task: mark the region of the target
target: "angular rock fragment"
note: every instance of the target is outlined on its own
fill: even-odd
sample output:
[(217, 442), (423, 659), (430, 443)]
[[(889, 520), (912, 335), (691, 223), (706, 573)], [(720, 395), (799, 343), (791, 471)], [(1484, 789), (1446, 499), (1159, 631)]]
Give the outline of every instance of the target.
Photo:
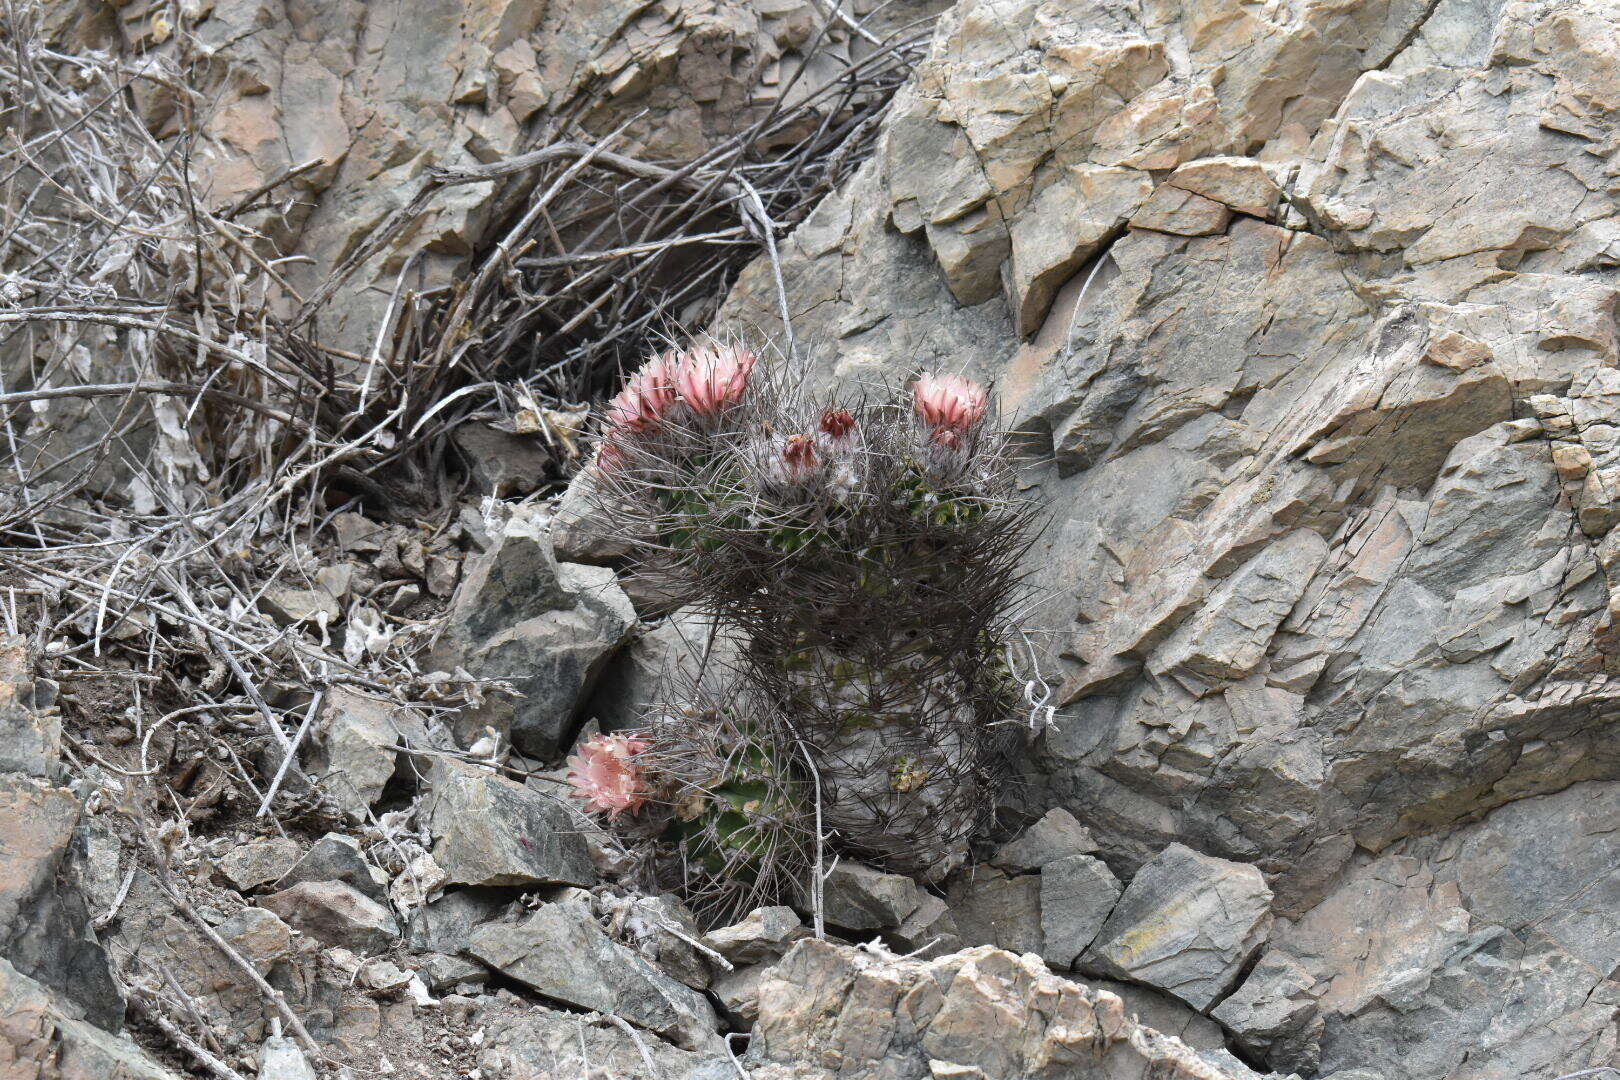
[(346, 947), (362, 953), (383, 951), (393, 944), (399, 933), (397, 923), (388, 909), (348, 885), (333, 881), (321, 882), (304, 882), (261, 898), (261, 905), (283, 918), (290, 926), (308, 933), (325, 944)]
[(544, 904), (521, 922), (486, 923), (473, 930), (466, 951), (505, 976), (516, 979), (540, 993), (579, 1008), (613, 1013), (691, 1050), (714, 1045), (718, 1023), (712, 1008), (702, 995), (667, 976), (635, 952), (610, 939), (598, 925), (587, 904), (579, 899)]
[(219, 860), (218, 871), (232, 886), (244, 892), (282, 878), (298, 861), (301, 853), (297, 843), (285, 837), (271, 837), (253, 840), (233, 847)]
[(547, 758), (565, 746), (577, 717), (609, 656), (618, 648), (636, 622), (637, 615), (609, 568), (558, 562), (537, 507), (523, 507), (514, 512), (488, 551), (469, 562), (451, 604), (446, 629), (433, 658), (436, 665), (448, 671), (461, 667), (477, 677), (506, 680), (523, 696), (518, 699), (493, 694), (480, 708), (464, 710), (455, 723), (462, 738), (487, 726), (509, 731), (513, 745), (530, 756)]
[(1052, 808), (1015, 840), (1003, 846), (990, 860), (991, 865), (1013, 874), (1038, 871), (1051, 862), (1074, 855), (1094, 854), (1098, 848), (1088, 829), (1080, 824), (1069, 811), (1062, 808)]
[(1039, 875), (1009, 876), (990, 867), (978, 866), (963, 872), (947, 888), (950, 911), (962, 942), (969, 945), (992, 945), (1011, 952), (1041, 954), (1044, 948), (1040, 900), (1041, 880)]
[(735, 964), (752, 964), (779, 957), (810, 932), (793, 909), (783, 906), (755, 908), (741, 922), (713, 930), (703, 936), (703, 943)]
[(1252, 955), (1264, 942), (1272, 921), (1270, 906), (1273, 894), (1259, 871), (1251, 866), (1202, 855), (1180, 844), (1172, 844), (1137, 872), (1079, 965), (1084, 970), (1140, 982), (1163, 990), (1204, 1011), (1229, 991)]
[(1039, 902), (1043, 957), (1056, 969), (1068, 969), (1097, 936), (1123, 891), (1120, 883), (1101, 861), (1089, 855), (1072, 855), (1048, 863), (1040, 873)]
[(923, 892), (913, 880), (902, 875), (884, 872), (852, 861), (841, 860), (826, 880), (823, 887), (824, 919), (830, 925), (853, 931), (883, 930), (898, 927), (922, 902)]
[(567, 811), (556, 799), (479, 768), (457, 762), (439, 761), (433, 769), (429, 826), (435, 840), (431, 854), (447, 875), (446, 883), (480, 886), (562, 884), (588, 886), (597, 880), (587, 846)]
[(306, 882), (343, 882), (380, 904), (386, 903), (387, 877), (367, 859), (359, 842), (352, 837), (341, 833), (328, 833), (314, 844), (276, 882), (283, 887)]

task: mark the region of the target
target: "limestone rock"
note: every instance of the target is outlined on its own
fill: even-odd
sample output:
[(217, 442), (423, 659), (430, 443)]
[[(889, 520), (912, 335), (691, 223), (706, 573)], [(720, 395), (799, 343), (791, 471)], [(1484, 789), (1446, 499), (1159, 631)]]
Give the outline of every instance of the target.
[(537, 439), (497, 429), (486, 423), (468, 421), (457, 426), (451, 435), (456, 448), (463, 455), (469, 475), (480, 492), (500, 498), (516, 498), (530, 494), (543, 485), (552, 469), (552, 457)]
[(712, 930), (703, 936), (703, 943), (733, 963), (745, 965), (780, 957), (796, 942), (810, 933), (792, 908), (781, 906), (755, 908), (741, 922)]
[(1122, 886), (1102, 861), (1087, 855), (1070, 855), (1049, 863), (1040, 872), (1039, 904), (1043, 957), (1056, 969), (1067, 969), (1091, 945), (1121, 895)]
[(947, 897), (959, 938), (966, 945), (992, 945), (1011, 952), (1042, 954), (1045, 947), (1042, 932), (1041, 898), (1042, 888), (1040, 875), (1009, 876), (990, 867), (973, 867), (961, 873), (947, 888)]
[[(477, 1059), (481, 1075), (509, 1080), (552, 1080), (559, 1077), (584, 1076), (599, 1068), (606, 1075), (628, 1078), (648, 1075), (640, 1047), (622, 1030), (603, 1019), (584, 1019), (580, 1016), (533, 1006), (512, 1011), (486, 999), (474, 1021), (485, 1034)], [(678, 1049), (661, 1040), (644, 1038), (642, 1042), (660, 1076), (685, 1080), (724, 1080), (736, 1072), (724, 1052), (701, 1053)]]
[(554, 798), (484, 770), (457, 762), (441, 761), (434, 766), (429, 827), (435, 839), (432, 854), (451, 884), (480, 885), (593, 884), (596, 878), (587, 847), (565, 808)]
[(296, 1041), (288, 1037), (273, 1037), (265, 1040), (261, 1050), (258, 1075), (259, 1080), (315, 1080), (316, 1075)]
[(279, 916), (294, 928), (307, 932), (324, 943), (353, 949), (362, 953), (382, 951), (392, 945), (400, 932), (389, 910), (348, 885), (334, 881), (301, 883), (261, 898), (262, 905)]
[(407, 943), (411, 948), (453, 954), (465, 949), (472, 932), (479, 924), (498, 918), (514, 901), (510, 890), (495, 888), (458, 888), (411, 912), (407, 928)]
[(418, 712), (343, 686), (334, 687), (324, 702), (313, 733), (310, 766), (325, 793), (346, 809), (353, 820), (364, 821), (398, 767), (404, 755), (396, 747), (427, 748), (425, 721)]
[(1081, 962), (1082, 968), (1159, 987), (1200, 1010), (1209, 1008), (1232, 988), (1248, 961), (1264, 942), (1271, 923), (1271, 892), (1260, 873), (1252, 867), (1202, 855), (1178, 844), (1172, 844), (1134, 876)]
[(982, 946), (926, 962), (879, 957), (857, 949), (807, 939), (765, 975), (760, 988), (760, 1013), (748, 1055), (752, 1075), (762, 1080), (872, 1080), (893, 1076), (952, 1076), (1004, 1080), (1072, 1071), (1101, 1076), (1166, 1075), (1218, 1080), (1254, 1074), (1221, 1069), (1175, 1039), (1147, 1029), (1128, 1017), (1120, 998), (1067, 981), (1048, 972), (1038, 959)]
[(278, 880), (278, 885), (287, 886), (307, 882), (342, 882), (380, 904), (386, 904), (386, 877), (366, 857), (358, 841), (343, 833), (329, 833), (314, 844)]
[(566, 900), (542, 905), (520, 923), (486, 923), (473, 930), (466, 951), (495, 970), (547, 996), (580, 1008), (615, 1013), (690, 1050), (712, 1046), (718, 1026), (712, 1007), (700, 994), (673, 980), (630, 949), (609, 939), (581, 900)]

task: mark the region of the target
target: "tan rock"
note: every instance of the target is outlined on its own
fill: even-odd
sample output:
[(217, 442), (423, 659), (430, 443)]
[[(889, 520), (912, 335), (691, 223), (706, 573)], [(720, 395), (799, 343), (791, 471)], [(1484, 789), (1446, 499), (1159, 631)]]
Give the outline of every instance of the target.
[(1157, 186), (1151, 198), (1129, 219), (1131, 227), (1189, 236), (1215, 235), (1224, 231), (1231, 218), (1231, 211), (1226, 205), (1167, 183)]

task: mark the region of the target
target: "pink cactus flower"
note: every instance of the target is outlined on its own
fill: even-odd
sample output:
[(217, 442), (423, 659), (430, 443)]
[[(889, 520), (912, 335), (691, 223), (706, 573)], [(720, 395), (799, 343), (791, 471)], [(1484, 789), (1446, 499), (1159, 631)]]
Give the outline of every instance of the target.
[(984, 388), (975, 382), (960, 376), (924, 373), (913, 387), (916, 412), (935, 433), (937, 439), (946, 430), (964, 435), (983, 420), (987, 406), (987, 394)]
[(665, 353), (650, 360), (629, 379), (621, 391), (612, 399), (607, 408), (607, 417), (611, 427), (622, 431), (643, 432), (661, 419), (676, 400), (674, 353)]
[(597, 735), (586, 741), (581, 748), (581, 752), (568, 758), (567, 782), (574, 788), (572, 795), (586, 800), (591, 811), (607, 813), (609, 821), (615, 820), (622, 812), (629, 811), (633, 816), (648, 799), (641, 770), (634, 764), (633, 757), (649, 747), (646, 740), (623, 736)]
[(757, 362), (757, 355), (747, 349), (711, 344), (695, 348), (681, 355), (673, 373), (675, 389), (680, 399), (695, 416), (706, 419), (714, 417), (741, 399), (750, 376)]

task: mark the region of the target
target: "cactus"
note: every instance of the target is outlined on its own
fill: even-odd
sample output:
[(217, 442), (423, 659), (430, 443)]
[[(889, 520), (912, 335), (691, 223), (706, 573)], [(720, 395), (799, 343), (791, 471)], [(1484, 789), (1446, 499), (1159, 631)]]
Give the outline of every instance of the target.
[[(954, 866), (993, 807), (1015, 696), (1002, 654), (1022, 585), (1017, 566), (1031, 539), (1034, 510), (1016, 495), (1007, 440), (987, 425), (988, 395), (962, 377), (925, 375), (892, 400), (846, 404), (813, 401), (795, 374), (764, 369), (747, 350), (709, 344), (656, 358), (631, 378), (610, 409), (595, 467), (600, 505), (622, 534), (645, 538), (635, 553), (639, 573), (657, 576), (679, 602), (704, 610), (744, 641), (726, 695), (676, 694), (636, 737), (650, 748), (637, 757), (666, 779), (663, 800), (669, 820), (649, 841), (664, 844), (711, 879), (728, 874), (763, 889), (761, 867), (803, 857), (811, 802), (820, 811), (828, 844), (902, 871), (935, 876)], [(726, 768), (704, 778), (692, 771), (695, 743)]]

